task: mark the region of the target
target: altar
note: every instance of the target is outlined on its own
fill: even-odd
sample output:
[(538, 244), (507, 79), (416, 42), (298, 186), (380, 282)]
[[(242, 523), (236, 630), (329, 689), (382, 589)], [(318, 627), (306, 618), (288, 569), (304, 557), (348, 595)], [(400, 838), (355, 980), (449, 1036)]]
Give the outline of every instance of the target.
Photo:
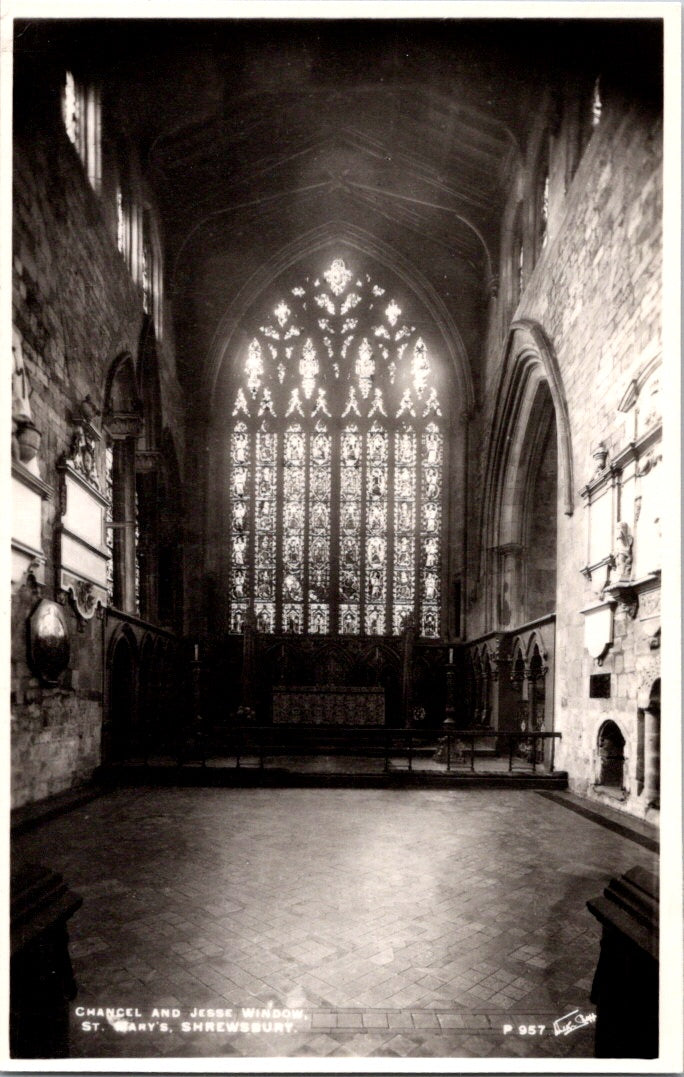
[(337, 725), (353, 727), (372, 726), (383, 726), (385, 722), (385, 692), (383, 687), (357, 687), (325, 684), (312, 686), (274, 686), (272, 690), (272, 719), (274, 724)]

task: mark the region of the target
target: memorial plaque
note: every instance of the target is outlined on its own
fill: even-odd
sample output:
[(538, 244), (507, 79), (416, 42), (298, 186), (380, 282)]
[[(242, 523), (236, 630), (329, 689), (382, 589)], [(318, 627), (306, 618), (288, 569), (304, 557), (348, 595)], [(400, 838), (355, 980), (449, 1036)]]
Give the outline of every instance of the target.
[(70, 654), (70, 645), (68, 631), (62, 608), (52, 600), (42, 599), (29, 618), (29, 663), (36, 674), (47, 684), (56, 684), (60, 674), (68, 665)]

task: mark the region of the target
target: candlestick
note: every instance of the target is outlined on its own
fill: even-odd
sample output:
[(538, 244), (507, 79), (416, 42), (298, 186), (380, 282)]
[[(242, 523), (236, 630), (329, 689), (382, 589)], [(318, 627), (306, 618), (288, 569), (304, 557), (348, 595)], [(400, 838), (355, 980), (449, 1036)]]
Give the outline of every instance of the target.
[(194, 649), (194, 661), (196, 662), (198, 661), (199, 649), (199, 645), (195, 642)]
[(453, 664), (453, 648), (449, 648), (449, 665)]

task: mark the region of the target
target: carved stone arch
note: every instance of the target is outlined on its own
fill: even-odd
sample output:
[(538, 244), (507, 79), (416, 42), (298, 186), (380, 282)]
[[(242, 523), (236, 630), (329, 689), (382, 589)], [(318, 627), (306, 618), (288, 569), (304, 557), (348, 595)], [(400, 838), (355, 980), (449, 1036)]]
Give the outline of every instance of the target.
[(488, 445), (483, 504), (483, 531), (491, 540), (497, 486), (508, 457), (507, 445), (531, 385), (531, 376), (545, 381), (552, 399), (556, 422), (559, 465), (559, 484), (564, 513), (571, 516), (574, 508), (573, 465), (569, 414), (558, 361), (552, 346), (539, 323), (524, 318), (512, 324), (505, 344), (494, 413)]
[(356, 655), (351, 653), (342, 640), (332, 637), (326, 637), (317, 653), (317, 661), (322, 674), (324, 674), (323, 679), (326, 683), (335, 683), (335, 675), (339, 675), (342, 681), (349, 675), (355, 663)]
[(525, 641), (524, 637), (516, 636), (513, 640), (511, 648), (511, 663), (510, 667), (512, 679), (517, 679), (521, 674), (525, 675), (528, 670)]
[(461, 399), (463, 412), (470, 414), (476, 402), (467, 352), (459, 331), (445, 303), (420, 270), (387, 244), (370, 233), (346, 222), (332, 222), (308, 232), (283, 248), (249, 278), (221, 318), (211, 343), (202, 377), (202, 394), (210, 408), (221, 369), (234, 352), (234, 339), (248, 310), (282, 273), (305, 258), (337, 243), (347, 246), (383, 266), (401, 278), (408, 289), (427, 310), (445, 343), (446, 351)]
[(131, 650), (136, 663), (136, 669), (139, 658), (139, 647), (136, 635), (131, 626), (125, 623), (119, 623), (115, 628), (108, 642), (106, 655), (107, 665), (109, 667), (115, 650), (122, 637)]
[(398, 668), (401, 666), (401, 658), (398, 652), (379, 637), (377, 642), (370, 643), (361, 651), (361, 659), (364, 661), (380, 659)]
[(620, 789), (624, 787), (625, 777), (626, 749), (628, 749), (627, 738), (619, 723), (612, 719), (607, 719), (600, 723), (596, 736), (597, 766), (597, 785)]
[(128, 624), (118, 625), (111, 637), (107, 650), (106, 673), (106, 695), (107, 703), (105, 724), (103, 730), (103, 758), (107, 761), (122, 761), (130, 754), (136, 721), (138, 701), (139, 650), (135, 634)]
[(547, 652), (542, 638), (539, 632), (535, 628), (529, 635), (525, 652), (525, 660), (528, 665), (533, 656), (536, 649), (543, 662), (547, 656)]
[(122, 352), (113, 359), (108, 368), (105, 379), (102, 412), (104, 425), (108, 430), (116, 419), (120, 426), (125, 419), (131, 428), (120, 432), (138, 434), (142, 415), (142, 402), (140, 398), (134, 361), (130, 352)]
[[(481, 522), (483, 560), (481, 570), (487, 582), (487, 625), (507, 628), (555, 611), (556, 527), (555, 505), (561, 503), (566, 514), (573, 512), (572, 461), (568, 412), (557, 359), (541, 327), (533, 321), (518, 321), (512, 325), (505, 348), (487, 452)], [(540, 513), (540, 501), (549, 502)]]

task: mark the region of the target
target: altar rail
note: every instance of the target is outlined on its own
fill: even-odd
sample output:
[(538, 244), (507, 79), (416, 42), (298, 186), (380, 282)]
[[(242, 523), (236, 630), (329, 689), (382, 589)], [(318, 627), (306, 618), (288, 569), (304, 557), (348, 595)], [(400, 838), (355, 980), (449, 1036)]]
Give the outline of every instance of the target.
[[(377, 770), (387, 771), (403, 766), (411, 772), (417, 759), (431, 763), (434, 770), (440, 763), (447, 772), (467, 770), (472, 773), (502, 773), (497, 764), (502, 761), (507, 772), (537, 773), (545, 743), (547, 747), (545, 773), (554, 773), (554, 742), (563, 735), (559, 732), (483, 732), (470, 730), (451, 730), (439, 738), (439, 745), (429, 741), (424, 730), (372, 726), (351, 728), (335, 725), (280, 724), (264, 726), (234, 726), (218, 731), (196, 727), (193, 734), (184, 744), (178, 759), (179, 765), (198, 764), (205, 767), (210, 759), (213, 765), (267, 769), (270, 760), (280, 757), (331, 754), (363, 757), (369, 761), (367, 769), (373, 769), (370, 761), (377, 760)], [(489, 738), (496, 749), (496, 754), (480, 758), (476, 744)]]

